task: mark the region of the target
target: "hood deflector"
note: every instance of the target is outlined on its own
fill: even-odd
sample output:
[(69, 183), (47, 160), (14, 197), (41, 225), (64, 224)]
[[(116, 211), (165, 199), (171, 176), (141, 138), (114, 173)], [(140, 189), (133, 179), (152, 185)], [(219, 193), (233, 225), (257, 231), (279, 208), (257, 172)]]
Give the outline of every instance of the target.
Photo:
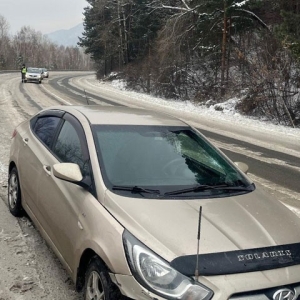
[[(300, 243), (295, 243), (293, 244), (250, 249), (206, 254), (200, 254), (199, 257), (198, 269), (200, 275), (220, 275), (242, 273), (268, 270), (296, 265), (300, 264)], [(196, 267), (197, 255), (186, 255), (175, 258), (170, 264), (174, 269), (187, 276), (194, 276)]]

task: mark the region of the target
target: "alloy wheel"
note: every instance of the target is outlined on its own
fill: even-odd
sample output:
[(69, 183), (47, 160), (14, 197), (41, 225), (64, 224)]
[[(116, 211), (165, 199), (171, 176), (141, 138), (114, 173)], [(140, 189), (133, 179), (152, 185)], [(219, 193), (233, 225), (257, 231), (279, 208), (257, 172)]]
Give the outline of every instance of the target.
[(91, 272), (89, 277), (88, 279), (86, 293), (86, 299), (84, 300), (103, 300), (105, 299), (105, 295), (103, 286), (102, 281), (98, 273), (94, 271), (92, 272)]
[(18, 184), (18, 180), (17, 175), (13, 173), (10, 177), (9, 184), (8, 197), (9, 205), (11, 209), (15, 209), (17, 203), (19, 190)]

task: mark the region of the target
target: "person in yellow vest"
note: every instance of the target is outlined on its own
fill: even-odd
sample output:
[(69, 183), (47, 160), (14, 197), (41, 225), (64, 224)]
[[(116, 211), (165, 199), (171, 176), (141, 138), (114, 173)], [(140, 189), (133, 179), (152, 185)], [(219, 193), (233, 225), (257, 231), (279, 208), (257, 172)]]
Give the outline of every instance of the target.
[(26, 66), (24, 65), (26, 64), (23, 64), (21, 70), (21, 75), (22, 83), (25, 82), (25, 77), (27, 70)]

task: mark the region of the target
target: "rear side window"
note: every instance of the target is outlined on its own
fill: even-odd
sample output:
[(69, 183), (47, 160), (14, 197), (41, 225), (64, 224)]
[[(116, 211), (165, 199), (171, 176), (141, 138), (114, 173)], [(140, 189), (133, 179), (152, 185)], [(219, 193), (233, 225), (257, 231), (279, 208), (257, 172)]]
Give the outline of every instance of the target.
[(52, 142), (58, 125), (60, 120), (62, 120), (58, 117), (50, 116), (48, 117), (44, 117), (37, 119), (33, 129), (34, 132), (37, 136), (47, 147), (51, 148)]

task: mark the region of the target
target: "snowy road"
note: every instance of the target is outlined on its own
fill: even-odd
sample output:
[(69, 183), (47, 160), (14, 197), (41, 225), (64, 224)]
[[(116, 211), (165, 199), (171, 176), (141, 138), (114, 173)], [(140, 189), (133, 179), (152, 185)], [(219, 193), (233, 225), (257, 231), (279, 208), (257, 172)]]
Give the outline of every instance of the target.
[(59, 262), (41, 238), (28, 219), (24, 218), (17, 220), (8, 213), (6, 196), (7, 190), (7, 167), (11, 135), (15, 126), (43, 108), (57, 104), (72, 105), (95, 103), (102, 105), (123, 105), (156, 109), (178, 116), (202, 131), (213, 143), (219, 147), (231, 158), (236, 161), (244, 161), (250, 165), (249, 176), (269, 192), (298, 214), (300, 210), (300, 130), (269, 125), (255, 120), (245, 119), (234, 112), (224, 113), (206, 109), (199, 110), (190, 103), (182, 103), (162, 100), (131, 92), (124, 92), (108, 84), (101, 83), (95, 80), (95, 76), (78, 72), (71, 77), (70, 73), (52, 72), (51, 77), (40, 85), (36, 84), (21, 84), (19, 74), (15, 73), (0, 74), (0, 135), (1, 139), (0, 148), (0, 197), (4, 200), (0, 202), (0, 247), (1, 251), (0, 264), (0, 300), (70, 299), (74, 300), (79, 299), (69, 278)]

